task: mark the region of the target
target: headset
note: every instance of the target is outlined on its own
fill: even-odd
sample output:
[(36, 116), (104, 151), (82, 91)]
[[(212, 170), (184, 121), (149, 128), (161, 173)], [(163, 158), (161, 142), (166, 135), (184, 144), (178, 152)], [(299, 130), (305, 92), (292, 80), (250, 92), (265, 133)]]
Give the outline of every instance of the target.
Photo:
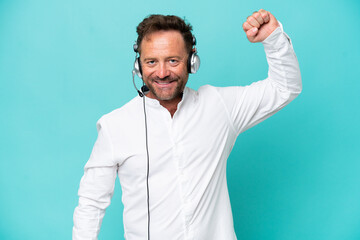
[[(139, 95), (143, 100), (143, 106), (145, 125), (145, 138), (146, 142), (147, 164), (147, 174), (146, 178), (147, 194), (147, 218), (148, 222), (147, 229), (147, 239), (150, 240), (150, 219), (149, 196), (149, 159), (148, 140), (147, 121), (145, 103), (145, 95), (150, 91), (143, 81), (143, 85), (140, 90), (136, 87), (135, 80), (135, 75), (142, 79), (142, 71), (140, 59), (140, 54), (138, 50), (139, 46), (137, 40), (133, 46), (133, 49), (136, 55), (135, 56), (134, 66), (132, 72), (133, 84)], [(190, 53), (188, 58), (187, 65), (188, 73), (193, 74), (197, 72), (200, 66), (200, 59), (197, 54), (196, 43), (196, 39), (193, 35), (192, 44), (192, 49)]]

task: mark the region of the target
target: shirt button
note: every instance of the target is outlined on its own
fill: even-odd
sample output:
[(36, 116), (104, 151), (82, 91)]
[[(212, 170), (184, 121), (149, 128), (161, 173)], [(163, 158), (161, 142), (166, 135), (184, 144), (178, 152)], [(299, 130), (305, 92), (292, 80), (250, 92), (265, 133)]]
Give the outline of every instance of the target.
[(179, 178), (184, 181), (186, 177), (186, 174), (184, 170), (180, 170), (179, 174)]

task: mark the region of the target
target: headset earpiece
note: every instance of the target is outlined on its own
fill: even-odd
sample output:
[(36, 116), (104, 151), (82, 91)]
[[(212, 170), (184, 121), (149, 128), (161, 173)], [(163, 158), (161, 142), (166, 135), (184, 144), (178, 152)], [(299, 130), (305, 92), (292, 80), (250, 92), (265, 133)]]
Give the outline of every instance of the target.
[(193, 47), (188, 59), (188, 63), (187, 64), (188, 68), (188, 72), (192, 74), (196, 73), (198, 70), (200, 66), (200, 59), (198, 55), (197, 54), (196, 43), (196, 39), (193, 35), (192, 43)]
[(140, 57), (137, 57), (134, 63), (134, 71), (137, 75), (138, 77), (142, 79), (142, 72), (140, 60)]
[(140, 57), (138, 57), (138, 45), (136, 42), (133, 46), (133, 49), (136, 54), (135, 59), (134, 66), (133, 70), (139, 78), (142, 78), (142, 71), (141, 66)]
[(132, 73), (133, 77), (133, 82), (134, 86), (138, 93), (141, 98), (149, 92), (149, 88), (143, 83), (144, 84), (141, 88), (141, 92), (136, 86), (135, 81), (135, 74), (139, 76), (138, 77), (142, 79), (142, 71), (141, 66), (140, 57), (138, 57), (138, 45), (136, 42), (133, 46), (134, 52), (136, 53), (135, 57), (134, 66)]
[(200, 59), (198, 55), (197, 56), (197, 52), (195, 48), (195, 52), (192, 52), (189, 57), (188, 60), (188, 72), (192, 74), (196, 73), (198, 70), (200, 66)]

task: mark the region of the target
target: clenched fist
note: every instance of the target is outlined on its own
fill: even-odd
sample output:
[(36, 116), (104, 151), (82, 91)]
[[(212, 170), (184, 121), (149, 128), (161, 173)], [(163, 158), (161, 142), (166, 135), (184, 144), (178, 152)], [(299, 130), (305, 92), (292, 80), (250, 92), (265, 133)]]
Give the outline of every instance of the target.
[(243, 25), (243, 28), (246, 33), (248, 40), (253, 43), (257, 42), (261, 42), (267, 38), (276, 28), (280, 26), (278, 22), (274, 16), (268, 11), (261, 9), (259, 11), (255, 12), (250, 16), (246, 20)]

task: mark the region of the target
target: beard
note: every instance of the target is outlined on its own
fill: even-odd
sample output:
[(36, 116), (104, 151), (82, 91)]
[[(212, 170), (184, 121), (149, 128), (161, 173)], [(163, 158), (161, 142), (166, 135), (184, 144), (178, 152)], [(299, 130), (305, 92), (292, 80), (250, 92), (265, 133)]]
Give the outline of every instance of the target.
[[(153, 96), (158, 100), (163, 101), (167, 101), (172, 100), (178, 97), (181, 97), (185, 87), (186, 81), (177, 76), (169, 76), (164, 78), (152, 77), (148, 78), (146, 82), (149, 89)], [(174, 85), (168, 88), (162, 88), (157, 86), (157, 84), (162, 82), (166, 82), (174, 84)]]

